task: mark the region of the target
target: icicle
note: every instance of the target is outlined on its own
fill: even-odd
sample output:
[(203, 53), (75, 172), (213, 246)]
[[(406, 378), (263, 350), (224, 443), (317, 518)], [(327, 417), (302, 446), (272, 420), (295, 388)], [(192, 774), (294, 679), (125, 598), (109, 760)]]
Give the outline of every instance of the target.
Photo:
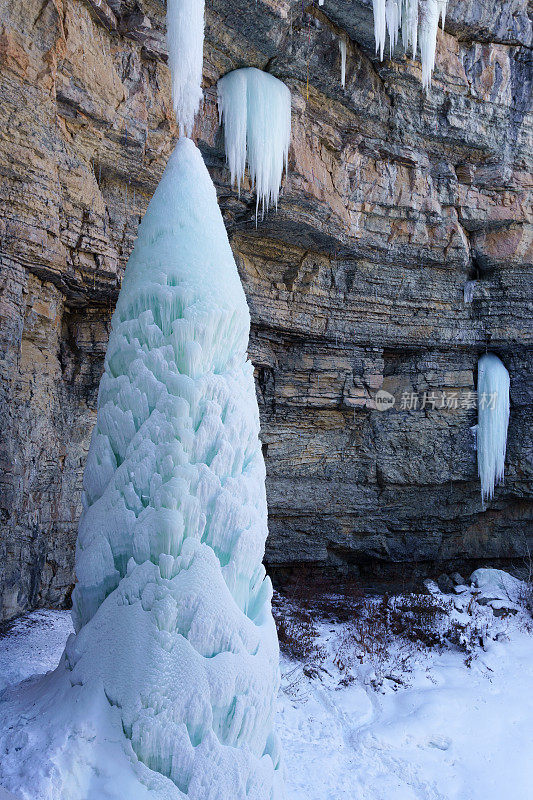
[(447, 0), (438, 0), (440, 8), (440, 12), (441, 26), (444, 30), (447, 7)]
[(478, 417), (477, 437), (478, 471), (481, 482), (482, 502), (493, 497), (495, 484), (503, 483), (509, 411), (509, 387), (510, 383), (508, 371), (498, 357), (491, 353), (485, 353), (478, 362), (478, 387), (477, 391)]
[(172, 82), (173, 105), (181, 135), (191, 135), (195, 116), (202, 98), (202, 81), (204, 22), (204, 0), (167, 0), (167, 39)]
[(422, 67), (422, 84), (424, 89), (428, 92), (431, 82), (431, 77), (434, 69), (438, 26), (439, 20), (441, 16), (441, 2), (438, 0), (421, 0), (420, 42), (420, 46)]
[(307, 59), (307, 66), (306, 89), (306, 101), (309, 102), (309, 70), (310, 62), (311, 40), (311, 21), (309, 16), (308, 25), (308, 36)]
[(283, 169), (287, 169), (291, 124), (291, 98), (289, 89), (274, 76), (254, 68), (244, 68), (229, 73), (218, 81), (218, 97), (219, 117), (224, 126), (226, 156), (230, 171), (232, 184), (236, 182), (239, 190), (247, 162), (252, 183), (255, 187), (257, 197), (256, 210), (256, 221), (260, 201), (263, 212), (272, 202), (277, 207)]
[(290, 15), (289, 19), (290, 19), (289, 25), (290, 39), (290, 54), (294, 53), (293, 52), (293, 27), (292, 12), (292, 8), (291, 8), (289, 13)]
[(464, 287), (463, 295), (464, 297), (464, 302), (467, 304), (471, 304), (473, 300), (474, 290), (476, 285), (476, 281), (467, 281)]
[(373, 0), (374, 24), (374, 34), (375, 38), (376, 54), (379, 52), (380, 60), (383, 60), (386, 32), (386, 23), (385, 0)]
[(402, 19), (401, 23), (402, 29), (402, 44), (406, 54), (410, 45), (412, 57), (416, 56), (418, 41), (418, 0), (403, 0)]
[(339, 38), (339, 47), (341, 58), (341, 82), (342, 88), (345, 88), (346, 64), (347, 47), (345, 38)]
[(393, 52), (396, 46), (398, 38), (398, 33), (400, 22), (400, 10), (397, 0), (386, 0), (386, 5), (385, 10), (387, 31), (389, 36), (389, 48), (390, 56), (392, 59)]

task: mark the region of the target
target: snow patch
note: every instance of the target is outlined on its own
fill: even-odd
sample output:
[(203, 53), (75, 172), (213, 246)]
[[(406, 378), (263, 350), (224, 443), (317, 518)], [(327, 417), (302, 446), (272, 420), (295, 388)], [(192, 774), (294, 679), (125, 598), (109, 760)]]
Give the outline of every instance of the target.
[(0, 800), (19, 800), (13, 794), (9, 793), (0, 787)]
[(508, 602), (516, 607), (522, 597), (524, 590), (524, 584), (519, 580), (510, 575), (504, 571), (492, 568), (479, 568), (472, 574), (470, 579), (473, 587), (478, 590), (476, 596), (477, 601), (489, 603), (495, 601)]
[[(429, 800), (530, 800), (533, 781), (533, 726), (533, 641), (525, 612), (504, 618), (495, 616), (490, 607), (476, 603), (479, 588), (465, 587), (465, 597), (455, 598), (460, 608), (453, 613), (459, 623), (476, 626), (479, 615), (486, 633), (482, 645), (478, 639), (473, 659), (467, 667), (464, 653), (454, 649), (411, 647), (406, 665), (405, 641), (391, 634), (385, 659), (376, 649), (375, 637), (349, 636), (352, 621), (342, 622), (318, 614), (313, 607), (309, 613), (315, 624), (321, 663), (315, 670), (310, 660), (297, 661), (283, 655), (278, 724), (289, 767), (286, 800)], [(0, 676), (8, 663), (13, 674), (27, 675), (57, 666), (56, 639), (63, 645), (68, 632), (64, 614), (48, 612), (45, 622), (38, 612), (27, 617), (20, 629), (0, 639)], [(123, 779), (121, 798), (150, 800), (162, 796), (155, 783), (150, 792), (131, 794), (132, 782), (122, 769), (123, 757), (112, 742), (101, 754), (95, 770), (113, 768), (112, 759), (118, 754), (115, 780)], [(478, 570), (471, 576), (474, 584), (493, 583), (516, 586), (514, 578), (497, 570)], [(98, 800), (110, 797), (105, 789), (100, 793), (82, 795), (84, 799)], [(406, 603), (407, 598), (391, 598), (393, 608)], [(340, 610), (347, 611), (345, 598), (338, 597)], [(341, 659), (343, 642), (352, 649)], [(371, 675), (377, 671), (383, 673), (380, 682)], [(2, 752), (0, 766), (9, 757)], [(214, 795), (225, 800), (234, 796)]]

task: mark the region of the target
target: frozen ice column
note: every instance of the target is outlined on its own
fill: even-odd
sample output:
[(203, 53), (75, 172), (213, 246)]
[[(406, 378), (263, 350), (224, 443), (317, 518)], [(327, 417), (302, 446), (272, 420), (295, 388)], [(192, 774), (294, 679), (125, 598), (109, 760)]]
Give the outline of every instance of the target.
[(191, 135), (195, 117), (202, 99), (203, 48), (204, 42), (204, 0), (167, 0), (166, 5), (167, 44), (172, 83), (172, 99), (178, 125), (181, 133)]
[(279, 676), (277, 637), (270, 607), (271, 585), (262, 565), (267, 526), (264, 465), (258, 436), (259, 422), (252, 367), (246, 356), (250, 317), (212, 183), (199, 151), (189, 139), (180, 139), (144, 217), (126, 272), (113, 320), (98, 399), (98, 412), (84, 476), (84, 511), (80, 523), (76, 556), (77, 584), (73, 598), (76, 635), (71, 637), (56, 672), (13, 691), (0, 707), (0, 745), (7, 754), (0, 767), (7, 788), (33, 800), (124, 800), (280, 800), (283, 786), (273, 719)]
[[(93, 434), (84, 482), (87, 506), (80, 524), (76, 563), (79, 582), (74, 595), (75, 620), (78, 631), (97, 613), (112, 637), (122, 615), (131, 617), (118, 676), (115, 661), (99, 665), (109, 698), (123, 709), (123, 724), (140, 761), (170, 776), (185, 793), (193, 786), (223, 785), (239, 766), (239, 779), (220, 798), (239, 797), (238, 785), (258, 785), (257, 798), (269, 798), (277, 778), (278, 757), (273, 730), (274, 704), (278, 686), (278, 648), (270, 607), (271, 587), (262, 565), (267, 528), (264, 465), (258, 436), (259, 422), (252, 367), (247, 358), (249, 311), (218, 206), (215, 190), (198, 150), (190, 140), (180, 139), (144, 219), (127, 269), (115, 314), (99, 393), (97, 424)], [(73, 649), (74, 660), (91, 649), (91, 626), (86, 627)], [(149, 629), (151, 637), (139, 654), (150, 653), (150, 664), (139, 664), (130, 656)], [(124, 685), (141, 668), (142, 678), (133, 691)], [(147, 707), (139, 708), (139, 696), (145, 696)], [(195, 790), (193, 797), (212, 796)]]
[(481, 482), (482, 501), (493, 498), (495, 485), (503, 482), (504, 474), (507, 434), (510, 410), (509, 391), (510, 384), (509, 373), (499, 358), (494, 353), (485, 353), (478, 362), (478, 415), (477, 440), (478, 470)]

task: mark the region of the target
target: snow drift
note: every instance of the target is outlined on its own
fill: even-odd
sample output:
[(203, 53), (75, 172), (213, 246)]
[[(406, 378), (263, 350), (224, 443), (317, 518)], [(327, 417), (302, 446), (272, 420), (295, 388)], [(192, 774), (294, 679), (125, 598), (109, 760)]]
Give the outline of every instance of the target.
[(224, 124), (225, 150), (232, 183), (237, 183), (239, 190), (248, 163), (252, 183), (255, 187), (257, 197), (256, 219), (260, 202), (264, 213), (271, 202), (277, 207), (283, 171), (287, 166), (291, 127), (291, 93), (285, 84), (273, 76), (255, 68), (244, 68), (228, 73), (218, 81), (218, 101), (220, 122)]
[(493, 498), (495, 485), (503, 482), (504, 474), (507, 433), (510, 409), (509, 394), (510, 379), (506, 368), (497, 356), (491, 353), (485, 353), (478, 362), (478, 415), (477, 438), (478, 471), (481, 482), (482, 501)]
[(250, 317), (212, 184), (199, 152), (190, 140), (180, 139), (141, 224), (117, 304), (98, 397), (98, 413), (84, 476), (84, 512), (80, 522), (76, 556), (77, 584), (72, 602), (76, 635), (71, 635), (58, 668), (43, 678), (28, 681), (3, 695), (0, 705), (0, 782), (8, 789), (30, 800), (270, 800), (281, 797), (281, 770), (273, 724), (279, 672), (277, 638), (271, 611), (271, 585), (261, 564), (267, 530), (264, 465), (258, 436), (259, 422), (252, 367), (246, 356)]

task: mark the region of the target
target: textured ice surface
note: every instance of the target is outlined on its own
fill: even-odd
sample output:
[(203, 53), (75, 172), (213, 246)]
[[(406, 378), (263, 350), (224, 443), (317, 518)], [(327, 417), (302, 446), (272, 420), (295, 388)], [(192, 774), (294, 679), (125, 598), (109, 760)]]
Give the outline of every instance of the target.
[(440, 18), (444, 28), (447, 0), (373, 0), (374, 28), (376, 51), (382, 61), (384, 53), (386, 36), (389, 35), (389, 50), (391, 58), (398, 39), (398, 31), (402, 30), (402, 43), (406, 53), (410, 47), (413, 57), (416, 57), (418, 41), (420, 46), (422, 69), (422, 84), (425, 89), (429, 89), (432, 73), (434, 68), (438, 26)]
[(169, 65), (171, 70), (173, 103), (181, 134), (191, 135), (195, 116), (202, 98), (202, 77), (204, 30), (204, 0), (167, 0), (167, 41), (169, 57)]
[(0, 789), (0, 800), (19, 800), (15, 796), (10, 793), (6, 792), (1, 786)]
[(508, 424), (510, 408), (509, 401), (509, 375), (505, 367), (497, 356), (490, 352), (481, 357), (478, 363), (478, 385), (477, 390), (478, 404), (477, 451), (479, 476), (481, 481), (481, 492), (483, 501), (493, 498), (495, 485), (503, 482)]
[(260, 202), (263, 211), (272, 203), (277, 205), (283, 170), (287, 165), (291, 126), (291, 95), (286, 85), (271, 75), (255, 68), (244, 68), (228, 73), (218, 81), (218, 103), (220, 120), (224, 125), (225, 147), (227, 161), (230, 169), (232, 183), (236, 182), (240, 189), (247, 162), (252, 183), (255, 187), (257, 199), (256, 216)]
[(271, 586), (261, 563), (267, 530), (264, 465), (258, 436), (259, 422), (252, 367), (247, 358), (249, 312), (218, 206), (215, 190), (198, 150), (189, 139), (180, 139), (146, 213), (128, 264), (114, 317), (98, 399), (98, 412), (84, 476), (84, 510), (79, 528), (76, 557), (77, 585), (72, 599), (76, 635), (70, 637), (60, 664), (54, 672), (8, 691), (0, 704), (0, 783), (28, 800), (178, 800), (270, 800), (281, 797), (281, 773), (273, 721), (278, 683), (278, 643), (270, 608)]

